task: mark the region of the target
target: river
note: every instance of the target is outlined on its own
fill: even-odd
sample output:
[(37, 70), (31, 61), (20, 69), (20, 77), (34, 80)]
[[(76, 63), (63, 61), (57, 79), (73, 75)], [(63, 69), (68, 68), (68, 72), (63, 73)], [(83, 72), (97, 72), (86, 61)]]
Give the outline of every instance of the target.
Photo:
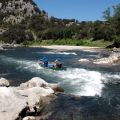
[[(78, 50), (67, 50), (61, 51), (43, 48), (34, 48), (22, 47), (20, 48), (8, 48), (7, 47), (5, 51), (0, 52), (0, 77), (3, 77), (9, 80), (12, 86), (17, 86), (21, 83), (25, 82), (34, 77), (39, 77), (50, 83), (56, 83), (63, 87), (64, 88), (66, 93), (71, 93), (77, 95), (88, 96), (101, 95), (108, 95), (108, 93), (112, 94), (112, 95), (117, 93), (120, 88), (119, 82), (120, 78), (120, 66), (104, 66), (89, 64), (80, 64), (79, 61), (80, 58), (96, 58), (99, 54), (99, 52), (93, 52)], [(46, 69), (42, 67), (38, 64), (38, 60), (45, 56), (46, 56), (48, 57), (49, 61), (53, 61), (57, 58), (60, 58), (63, 62), (65, 67), (66, 65), (68, 69), (61, 71), (56, 71), (48, 69)], [(103, 54), (103, 56), (107, 56), (107, 54)], [(115, 87), (116, 85), (117, 89)]]

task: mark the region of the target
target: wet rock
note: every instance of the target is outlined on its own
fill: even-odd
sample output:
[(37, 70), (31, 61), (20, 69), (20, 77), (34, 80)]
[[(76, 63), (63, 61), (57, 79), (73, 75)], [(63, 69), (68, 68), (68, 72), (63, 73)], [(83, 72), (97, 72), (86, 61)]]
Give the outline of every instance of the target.
[(49, 84), (47, 85), (51, 88), (56, 92), (64, 92), (64, 89), (56, 84)]
[(0, 78), (0, 86), (4, 86), (8, 87), (10, 84), (8, 80), (4, 78)]

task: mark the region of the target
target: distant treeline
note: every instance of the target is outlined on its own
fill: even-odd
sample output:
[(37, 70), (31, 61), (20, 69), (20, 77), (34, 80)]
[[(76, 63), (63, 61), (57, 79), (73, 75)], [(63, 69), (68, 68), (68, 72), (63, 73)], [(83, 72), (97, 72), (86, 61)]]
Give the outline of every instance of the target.
[[(30, 17), (26, 17), (21, 23), (17, 24), (13, 24), (1, 22), (1, 28), (6, 28), (6, 31), (2, 34), (0, 35), (0, 39), (4, 41), (4, 42), (11, 43), (14, 41), (17, 43), (27, 43), (27, 41), (38, 40), (48, 40), (53, 39), (51, 40), (64, 39), (75, 39), (79, 40), (84, 39), (90, 39), (95, 41), (98, 40), (112, 41), (113, 42), (113, 46), (119, 47), (120, 45), (120, 4), (119, 4), (115, 6), (114, 5), (112, 9), (108, 8), (108, 9), (104, 11), (103, 15), (105, 20), (103, 21), (98, 20), (93, 22), (94, 21), (84, 21), (80, 22), (74, 19), (59, 19), (54, 17), (48, 18), (49, 17), (45, 16), (46, 12), (44, 11), (43, 11), (39, 14), (34, 15)], [(0, 15), (1, 17), (3, 16), (1, 15)]]

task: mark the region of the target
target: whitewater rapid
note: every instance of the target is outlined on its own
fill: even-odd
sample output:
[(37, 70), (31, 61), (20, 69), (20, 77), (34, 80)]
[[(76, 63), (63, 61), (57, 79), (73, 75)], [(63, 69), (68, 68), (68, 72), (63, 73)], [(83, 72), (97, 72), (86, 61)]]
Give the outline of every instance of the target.
[(61, 86), (65, 89), (65, 92), (70, 93), (77, 95), (88, 96), (101, 95), (102, 89), (104, 86), (103, 82), (107, 82), (109, 78), (116, 78), (120, 79), (120, 75), (115, 73), (114, 74), (104, 73), (103, 73), (99, 71), (94, 71), (86, 69), (80, 68), (72, 68), (68, 67), (67, 70), (63, 71), (57, 71), (46, 69), (42, 67), (38, 64), (38, 61), (33, 60), (33, 61), (21, 59), (16, 59), (11, 57), (7, 57), (3, 55), (1, 56), (0, 57), (0, 62), (5, 63), (3, 64), (8, 64), (12, 66), (15, 66), (17, 70), (25, 70), (31, 73), (35, 73), (35, 76), (33, 77), (41, 77), (40, 75), (42, 74), (48, 78), (50, 78), (52, 82), (58, 83)]

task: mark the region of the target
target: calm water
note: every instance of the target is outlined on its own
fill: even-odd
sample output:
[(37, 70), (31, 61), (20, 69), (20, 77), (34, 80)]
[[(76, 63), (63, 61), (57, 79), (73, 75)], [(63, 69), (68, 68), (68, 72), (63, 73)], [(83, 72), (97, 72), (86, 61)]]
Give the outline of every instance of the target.
[[(108, 66), (98, 66), (90, 64), (81, 64), (77, 61), (81, 58), (95, 58), (97, 57), (99, 53), (95, 52), (87, 52), (78, 50), (70, 51), (62, 51), (54, 50), (39, 48), (9, 48), (8, 50), (1, 52), (0, 53), (0, 77), (3, 77), (9, 80), (10, 80), (11, 84), (16, 86), (23, 82), (27, 81), (32, 78), (35, 77), (40, 77), (46, 81), (52, 83), (57, 83), (64, 88), (66, 93), (72, 93), (78, 95), (92, 96), (96, 95), (100, 95), (102, 94), (103, 96), (111, 94), (116, 96), (120, 89), (119, 81), (120, 79), (120, 66), (106, 67)], [(37, 62), (40, 59), (45, 56), (49, 57), (49, 61), (53, 61), (57, 58), (61, 58), (64, 63), (65, 66), (67, 66), (67, 70), (63, 71), (55, 71), (42, 68)], [(100, 54), (103, 56), (107, 56), (107, 54)]]

